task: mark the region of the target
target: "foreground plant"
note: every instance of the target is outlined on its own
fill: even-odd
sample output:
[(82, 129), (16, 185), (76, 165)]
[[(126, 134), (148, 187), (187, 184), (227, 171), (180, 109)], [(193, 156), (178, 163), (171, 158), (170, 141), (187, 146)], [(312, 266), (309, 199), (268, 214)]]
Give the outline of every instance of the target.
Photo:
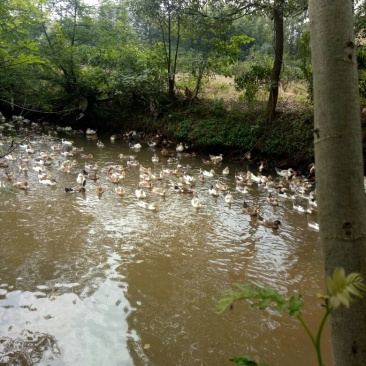
[[(353, 301), (364, 296), (366, 292), (366, 287), (362, 276), (358, 273), (352, 273), (346, 276), (345, 272), (343, 268), (336, 268), (333, 273), (333, 276), (327, 278), (326, 283), (329, 295), (321, 294), (316, 295), (323, 300), (325, 312), (318, 328), (316, 335), (313, 335), (302, 317), (302, 308), (304, 305), (300, 293), (293, 294), (289, 299), (285, 299), (279, 292), (272, 288), (268, 287), (262, 287), (252, 284), (241, 285), (239, 284), (233, 284), (237, 289), (236, 291), (228, 290), (224, 291), (224, 297), (220, 299), (217, 308), (218, 313), (222, 313), (235, 302), (241, 300), (253, 300), (252, 304), (260, 309), (270, 308), (282, 314), (287, 313), (291, 316), (295, 316), (299, 320), (309, 337), (316, 351), (319, 366), (323, 365), (320, 345), (321, 343), (321, 338), (326, 321), (331, 312), (337, 309), (341, 304), (348, 308)], [(238, 365), (265, 366), (268, 364), (263, 363), (259, 364), (248, 356), (241, 356), (228, 359)]]

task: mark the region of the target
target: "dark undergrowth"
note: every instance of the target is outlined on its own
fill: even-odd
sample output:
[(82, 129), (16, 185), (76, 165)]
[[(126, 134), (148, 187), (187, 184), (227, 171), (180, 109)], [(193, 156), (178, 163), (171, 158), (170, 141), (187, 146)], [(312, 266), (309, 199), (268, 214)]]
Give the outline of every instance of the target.
[(211, 153), (223, 153), (229, 160), (247, 160), (250, 152), (250, 159), (254, 164), (262, 160), (269, 165), (275, 165), (279, 167), (291, 166), (304, 167), (313, 162), (314, 157), (313, 142), (313, 111), (310, 106), (302, 104), (296, 104), (288, 102), (279, 104), (275, 121), (270, 122), (264, 117), (265, 105), (259, 103), (249, 106), (243, 106), (243, 102), (232, 102), (228, 104), (221, 99), (217, 100), (199, 100), (190, 103), (184, 102), (177, 102), (168, 104), (160, 110), (158, 115), (152, 116), (149, 110), (138, 109), (126, 119), (112, 117), (103, 122), (104, 131), (108, 133), (123, 133), (129, 130), (145, 131), (147, 138), (156, 134), (162, 134), (172, 141), (172, 145), (181, 142), (189, 143), (195, 151)]
[(27, 117), (41, 121), (51, 121), (62, 126), (70, 125), (74, 129), (80, 129), (84, 131), (88, 128), (98, 129), (98, 134), (121, 134), (133, 130), (145, 132), (146, 140), (159, 133), (172, 142), (172, 147), (179, 142), (189, 143), (195, 152), (223, 153), (228, 160), (249, 160), (257, 165), (263, 159), (269, 166), (273, 165), (280, 167), (292, 166), (301, 169), (313, 161), (314, 157), (313, 142), (313, 112), (311, 106), (304, 104), (295, 104), (291, 102), (279, 103), (275, 120), (270, 122), (264, 117), (265, 105), (260, 103), (253, 104), (249, 106), (240, 101), (228, 103), (221, 99), (199, 100), (189, 102), (181, 100), (173, 102), (162, 102), (152, 111), (151, 106), (146, 103), (140, 103), (129, 109), (113, 104), (95, 108), (81, 119), (76, 119), (75, 114), (62, 117), (46, 115)]

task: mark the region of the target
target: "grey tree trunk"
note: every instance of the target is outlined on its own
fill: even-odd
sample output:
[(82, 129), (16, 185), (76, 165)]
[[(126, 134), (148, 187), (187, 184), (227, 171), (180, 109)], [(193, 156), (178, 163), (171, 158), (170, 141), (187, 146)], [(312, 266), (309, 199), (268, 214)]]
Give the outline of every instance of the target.
[[(316, 175), (316, 188), (319, 213), (320, 237), (324, 258), (326, 276), (331, 276), (335, 267), (343, 267), (347, 273), (360, 272), (366, 280), (366, 203), (364, 190), (362, 144), (357, 68), (353, 28), (352, 0), (309, 0), (309, 10), (311, 33), (311, 42), (314, 88), (314, 107), (315, 111), (314, 136)], [(334, 366), (357, 366), (366, 365), (366, 300), (351, 303), (350, 309), (341, 307), (332, 313), (330, 320)]]

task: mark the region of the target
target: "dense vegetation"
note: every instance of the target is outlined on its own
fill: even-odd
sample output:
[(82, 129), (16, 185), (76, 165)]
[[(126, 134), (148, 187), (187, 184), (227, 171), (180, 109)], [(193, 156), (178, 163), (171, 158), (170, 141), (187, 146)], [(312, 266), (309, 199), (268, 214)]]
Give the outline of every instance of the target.
[[(89, 5), (83, 0), (26, 0), (22, 1), (4, 0), (0, 5), (0, 109), (8, 118), (15, 114), (83, 129), (93, 127), (102, 132), (121, 132), (127, 129), (142, 129), (148, 133), (164, 133), (174, 140), (185, 140), (197, 146), (231, 150), (241, 155), (249, 151), (279, 158), (291, 156), (294, 162), (309, 161), (313, 158), (312, 139), (312, 77), (308, 28), (305, 1), (282, 0), (266, 1), (207, 1), (203, 7), (198, 1), (164, 0), (101, 0), (98, 5)], [(216, 91), (207, 92), (207, 85), (217, 74), (232, 78), (237, 93), (233, 96), (220, 84), (225, 98), (218, 98)], [(366, 96), (366, 67), (364, 46), (359, 42), (360, 87), (362, 98)], [(281, 97), (279, 90), (286, 90), (299, 84), (303, 92), (288, 99)], [(357, 30), (361, 36), (364, 29), (364, 2), (357, 10)]]

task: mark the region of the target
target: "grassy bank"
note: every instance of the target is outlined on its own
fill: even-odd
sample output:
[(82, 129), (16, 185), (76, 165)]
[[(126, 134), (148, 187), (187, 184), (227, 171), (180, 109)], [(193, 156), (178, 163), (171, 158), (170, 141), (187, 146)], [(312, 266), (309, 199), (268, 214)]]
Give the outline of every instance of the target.
[[(275, 122), (268, 122), (265, 116), (267, 93), (259, 93), (256, 101), (249, 103), (243, 98), (243, 94), (235, 90), (233, 80), (218, 76), (206, 82), (198, 100), (186, 101), (182, 91), (184, 84), (178, 85), (181, 97), (174, 101), (161, 100), (155, 103), (153, 112), (149, 100), (141, 98), (125, 106), (115, 102), (97, 105), (83, 118), (77, 119), (74, 114), (66, 115), (62, 118), (56, 114), (52, 122), (84, 131), (88, 128), (97, 129), (99, 134), (121, 134), (131, 130), (144, 131), (147, 139), (159, 133), (172, 142), (172, 147), (179, 142), (189, 143), (196, 152), (208, 152), (214, 154), (223, 153), (229, 160), (246, 160), (250, 152), (252, 162), (257, 163), (261, 160), (279, 167), (294, 166), (305, 166), (313, 161), (313, 116), (312, 107), (304, 102), (305, 98), (298, 86), (286, 88), (286, 93), (281, 89)], [(41, 121), (49, 121), (52, 116), (42, 115), (29, 118)]]
[(276, 121), (268, 122), (264, 115), (265, 106), (262, 102), (251, 106), (243, 106), (242, 102), (236, 101), (228, 103), (221, 99), (208, 101), (198, 101), (190, 105), (171, 110), (158, 121), (146, 121), (145, 127), (153, 127), (158, 131), (165, 134), (175, 141), (186, 141), (201, 150), (208, 150), (214, 153), (223, 152), (232, 159), (244, 159), (246, 154), (250, 151), (252, 159), (272, 161), (277, 165), (287, 164), (296, 165), (306, 164), (313, 161), (313, 116), (312, 109), (307, 106), (290, 102), (280, 102)]

